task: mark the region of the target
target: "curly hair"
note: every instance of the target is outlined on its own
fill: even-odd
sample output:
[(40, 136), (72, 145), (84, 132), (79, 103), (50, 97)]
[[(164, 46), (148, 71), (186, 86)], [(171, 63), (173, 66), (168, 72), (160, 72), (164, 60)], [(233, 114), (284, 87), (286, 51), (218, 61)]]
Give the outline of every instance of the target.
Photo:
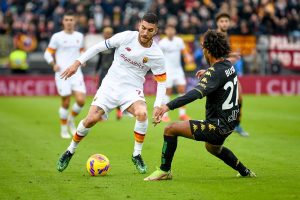
[(207, 49), (212, 56), (216, 58), (225, 58), (230, 53), (231, 49), (225, 35), (215, 30), (209, 30), (204, 34), (203, 39), (203, 48)]

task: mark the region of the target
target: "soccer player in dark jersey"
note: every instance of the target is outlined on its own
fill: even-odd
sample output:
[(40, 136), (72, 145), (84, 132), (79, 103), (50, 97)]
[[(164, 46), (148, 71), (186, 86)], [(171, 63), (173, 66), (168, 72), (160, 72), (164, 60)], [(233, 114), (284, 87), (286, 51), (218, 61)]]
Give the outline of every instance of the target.
[[(109, 69), (112, 64), (114, 57), (115, 49), (113, 48), (114, 49), (109, 49), (99, 53), (98, 56), (99, 54), (98, 60), (95, 71), (96, 71), (97, 74), (99, 71), (99, 81), (98, 86), (99, 88), (102, 82), (102, 81), (108, 72)], [(112, 28), (107, 26), (107, 27), (104, 28), (102, 33), (103, 35), (104, 40), (106, 40), (112, 37), (113, 35), (113, 30)], [(122, 118), (122, 112), (119, 106), (116, 109), (116, 119), (119, 120)]]
[[(228, 31), (230, 24), (230, 15), (227, 13), (222, 12), (218, 14), (217, 14), (216, 18), (217, 30), (218, 31), (222, 33), (227, 37), (228, 37)], [(237, 122), (238, 122), (234, 130), (236, 132), (240, 135), (245, 137), (249, 136), (249, 133), (245, 131), (242, 127), (240, 123), (241, 123), (242, 105), (243, 100), (242, 97), (242, 87), (240, 83), (238, 83), (239, 101), (240, 110), (239, 115)], [(233, 64), (237, 63), (235, 62), (240, 59), (240, 54), (236, 52), (230, 52), (230, 54), (228, 56), (228, 60), (230, 60)]]
[(201, 99), (206, 97), (206, 120), (193, 120), (181, 122), (174, 122), (167, 126), (164, 131), (164, 141), (162, 150), (161, 165), (159, 169), (143, 180), (149, 181), (156, 180), (166, 180), (172, 178), (171, 169), (171, 164), (177, 145), (177, 140), (178, 136), (184, 137), (198, 141), (203, 141), (208, 152), (222, 160), (228, 165), (238, 172), (238, 176), (247, 177), (255, 177), (256, 175), (246, 167), (240, 161), (229, 149), (223, 146), (225, 139), (231, 134), (238, 122), (237, 121), (239, 110), (238, 91), (237, 87), (238, 81), (236, 72), (230, 61), (225, 59), (230, 52), (230, 48), (228, 43), (224, 34), (213, 30), (208, 30), (204, 35), (203, 44), (202, 44), (205, 57), (210, 67), (201, 78), (198, 85), (193, 89), (184, 95), (173, 100), (166, 104), (161, 106), (159, 111), (154, 117), (157, 123), (160, 120), (165, 112), (176, 109), (189, 103), (197, 99)]

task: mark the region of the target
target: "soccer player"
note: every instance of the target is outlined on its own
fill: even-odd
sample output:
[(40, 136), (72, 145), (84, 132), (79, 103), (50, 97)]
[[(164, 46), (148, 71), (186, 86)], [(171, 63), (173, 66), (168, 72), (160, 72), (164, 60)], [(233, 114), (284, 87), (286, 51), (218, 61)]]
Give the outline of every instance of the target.
[(143, 180), (149, 181), (156, 180), (166, 180), (172, 178), (171, 169), (171, 165), (177, 145), (177, 139), (179, 136), (184, 137), (198, 141), (204, 141), (208, 152), (222, 160), (228, 165), (239, 172), (238, 176), (249, 176), (254, 178), (255, 174), (242, 164), (242, 162), (227, 148), (223, 146), (224, 141), (232, 132), (237, 123), (237, 119), (239, 111), (238, 98), (238, 92), (237, 85), (238, 81), (236, 72), (230, 61), (225, 59), (230, 51), (230, 48), (225, 36), (221, 33), (213, 30), (209, 30), (204, 34), (204, 38), (202, 46), (205, 58), (210, 67), (202, 77), (197, 86), (186, 94), (173, 100), (167, 104), (161, 106), (159, 111), (155, 115), (156, 120), (159, 121), (165, 112), (176, 109), (197, 99), (203, 99), (206, 95), (206, 120), (193, 120), (181, 122), (174, 122), (167, 126), (164, 131), (164, 141), (162, 150), (161, 165), (159, 169)]
[[(74, 74), (74, 76), (67, 80), (63, 80), (59, 77), (65, 69), (72, 64), (81, 53), (84, 50), (83, 45), (83, 35), (75, 30), (75, 14), (71, 11), (67, 11), (64, 15), (62, 21), (63, 26), (63, 30), (54, 34), (51, 38), (48, 47), (45, 52), (44, 55), (45, 60), (52, 66), (55, 73), (55, 80), (58, 93), (61, 97), (61, 105), (59, 109), (59, 115), (61, 123), (61, 138), (72, 138), (68, 132), (68, 126), (72, 134), (75, 134), (76, 128), (74, 123), (74, 119), (80, 112), (85, 102), (86, 89), (81, 68)], [(72, 107), (71, 114), (68, 110), (72, 93), (75, 98), (75, 102)]]
[[(151, 70), (157, 82), (157, 90), (156, 99), (154, 105), (154, 115), (158, 110), (161, 105), (166, 91), (166, 79), (165, 62), (163, 54), (158, 45), (153, 40), (153, 36), (158, 32), (158, 20), (156, 14), (148, 13), (143, 16), (140, 22), (138, 31), (125, 31), (117, 34), (107, 40), (100, 42), (88, 50), (83, 54), (68, 68), (62, 73), (61, 78), (67, 79), (75, 73), (81, 65), (98, 53), (115, 47), (114, 61), (96, 94), (91, 106), (88, 114), (78, 125), (76, 134), (74, 135), (70, 145), (60, 158), (57, 167), (58, 171), (62, 171), (66, 168), (76, 149), (79, 143), (88, 133), (90, 129), (99, 121), (102, 116), (107, 116), (110, 111), (120, 105), (122, 111), (126, 111), (135, 116), (136, 120), (133, 132), (135, 137), (134, 150), (132, 156), (132, 160), (139, 173), (146, 173), (147, 167), (142, 158), (141, 153), (144, 140), (148, 125), (147, 109), (143, 91), (144, 77), (149, 70)], [(158, 122), (155, 117), (153, 123), (156, 124)]]
[[(184, 43), (181, 38), (176, 36), (176, 31), (175, 27), (171, 25), (166, 25), (165, 31), (166, 37), (159, 41), (159, 45), (163, 52), (165, 56), (166, 64), (166, 71), (168, 76), (167, 81), (167, 88), (166, 92), (165, 103), (168, 103), (172, 94), (172, 90), (175, 85), (179, 96), (185, 95), (186, 90), (186, 82), (184, 72), (181, 63), (181, 52), (185, 57), (189, 57), (188, 52), (186, 52)], [(180, 107), (179, 110), (179, 119), (185, 121), (191, 119), (186, 113), (185, 107)], [(161, 121), (167, 122), (172, 121), (166, 112)]]
[[(96, 74), (99, 70), (100, 73), (99, 80), (99, 88), (102, 82), (102, 81), (108, 72), (109, 67), (111, 66), (114, 59), (114, 55), (115, 49), (108, 49), (104, 51), (99, 53), (98, 55), (99, 55), (98, 61), (96, 67)], [(104, 40), (106, 40), (113, 36), (113, 29), (110, 27), (105, 27), (102, 32), (103, 34)], [(119, 121), (122, 117), (122, 113), (120, 107), (118, 106), (116, 110), (116, 117)]]
[[(217, 30), (218, 31), (222, 33), (227, 37), (228, 37), (228, 30), (230, 26), (230, 19), (231, 19), (229, 14), (221, 12), (222, 13), (217, 14), (216, 18)], [(238, 122), (234, 130), (236, 132), (240, 135), (245, 137), (249, 136), (249, 133), (244, 130), (240, 124), (241, 123), (242, 107), (242, 101), (243, 103), (242, 94), (242, 87), (240, 83), (238, 81), (239, 98), (239, 102), (240, 110), (238, 120), (237, 120)], [(240, 59), (240, 54), (236, 52), (231, 52), (228, 57), (228, 58), (233, 64), (237, 62), (236, 61)]]

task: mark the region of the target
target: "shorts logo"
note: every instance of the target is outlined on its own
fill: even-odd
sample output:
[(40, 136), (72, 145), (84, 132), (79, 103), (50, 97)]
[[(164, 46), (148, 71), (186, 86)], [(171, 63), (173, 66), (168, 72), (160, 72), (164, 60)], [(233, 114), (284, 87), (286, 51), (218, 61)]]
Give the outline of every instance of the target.
[(196, 132), (196, 131), (198, 128), (199, 127), (195, 124), (193, 124), (193, 131)]
[(125, 48), (129, 53), (131, 50), (131, 48), (127, 47)]
[(148, 57), (144, 57), (143, 59), (143, 63), (147, 63), (149, 59)]
[(205, 125), (203, 124), (201, 124), (201, 130), (204, 131), (205, 129)]

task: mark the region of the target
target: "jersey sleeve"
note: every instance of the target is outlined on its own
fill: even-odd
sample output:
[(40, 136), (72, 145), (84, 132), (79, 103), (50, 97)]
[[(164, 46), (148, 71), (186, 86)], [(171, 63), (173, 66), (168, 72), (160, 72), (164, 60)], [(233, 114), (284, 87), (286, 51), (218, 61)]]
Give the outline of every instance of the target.
[(158, 61), (154, 62), (154, 66), (151, 67), (151, 70), (154, 76), (154, 79), (158, 82), (162, 82), (166, 81), (166, 74), (165, 63), (165, 59), (162, 57), (158, 59), (156, 60)]
[(182, 38), (179, 38), (179, 46), (180, 50), (184, 50), (185, 48), (185, 44)]
[(56, 50), (58, 47), (58, 43), (56, 35), (53, 35), (50, 40), (49, 44), (46, 50), (47, 51), (51, 54), (54, 54)]
[(85, 35), (81, 34), (81, 39), (80, 52), (83, 52), (85, 50), (84, 45), (84, 36)]
[(125, 32), (118, 33), (113, 36), (110, 38), (106, 40), (105, 39), (105, 44), (108, 49), (117, 48), (122, 44), (127, 42), (125, 41), (127, 41), (129, 37), (130, 38), (133, 33), (132, 31), (123, 31)]
[(216, 90), (217, 89), (218, 89), (220, 82), (220, 76), (215, 69), (216, 68), (210, 67), (205, 73), (200, 80), (198, 84), (194, 89), (195, 90), (196, 90), (201, 94), (202, 98), (210, 94)]

